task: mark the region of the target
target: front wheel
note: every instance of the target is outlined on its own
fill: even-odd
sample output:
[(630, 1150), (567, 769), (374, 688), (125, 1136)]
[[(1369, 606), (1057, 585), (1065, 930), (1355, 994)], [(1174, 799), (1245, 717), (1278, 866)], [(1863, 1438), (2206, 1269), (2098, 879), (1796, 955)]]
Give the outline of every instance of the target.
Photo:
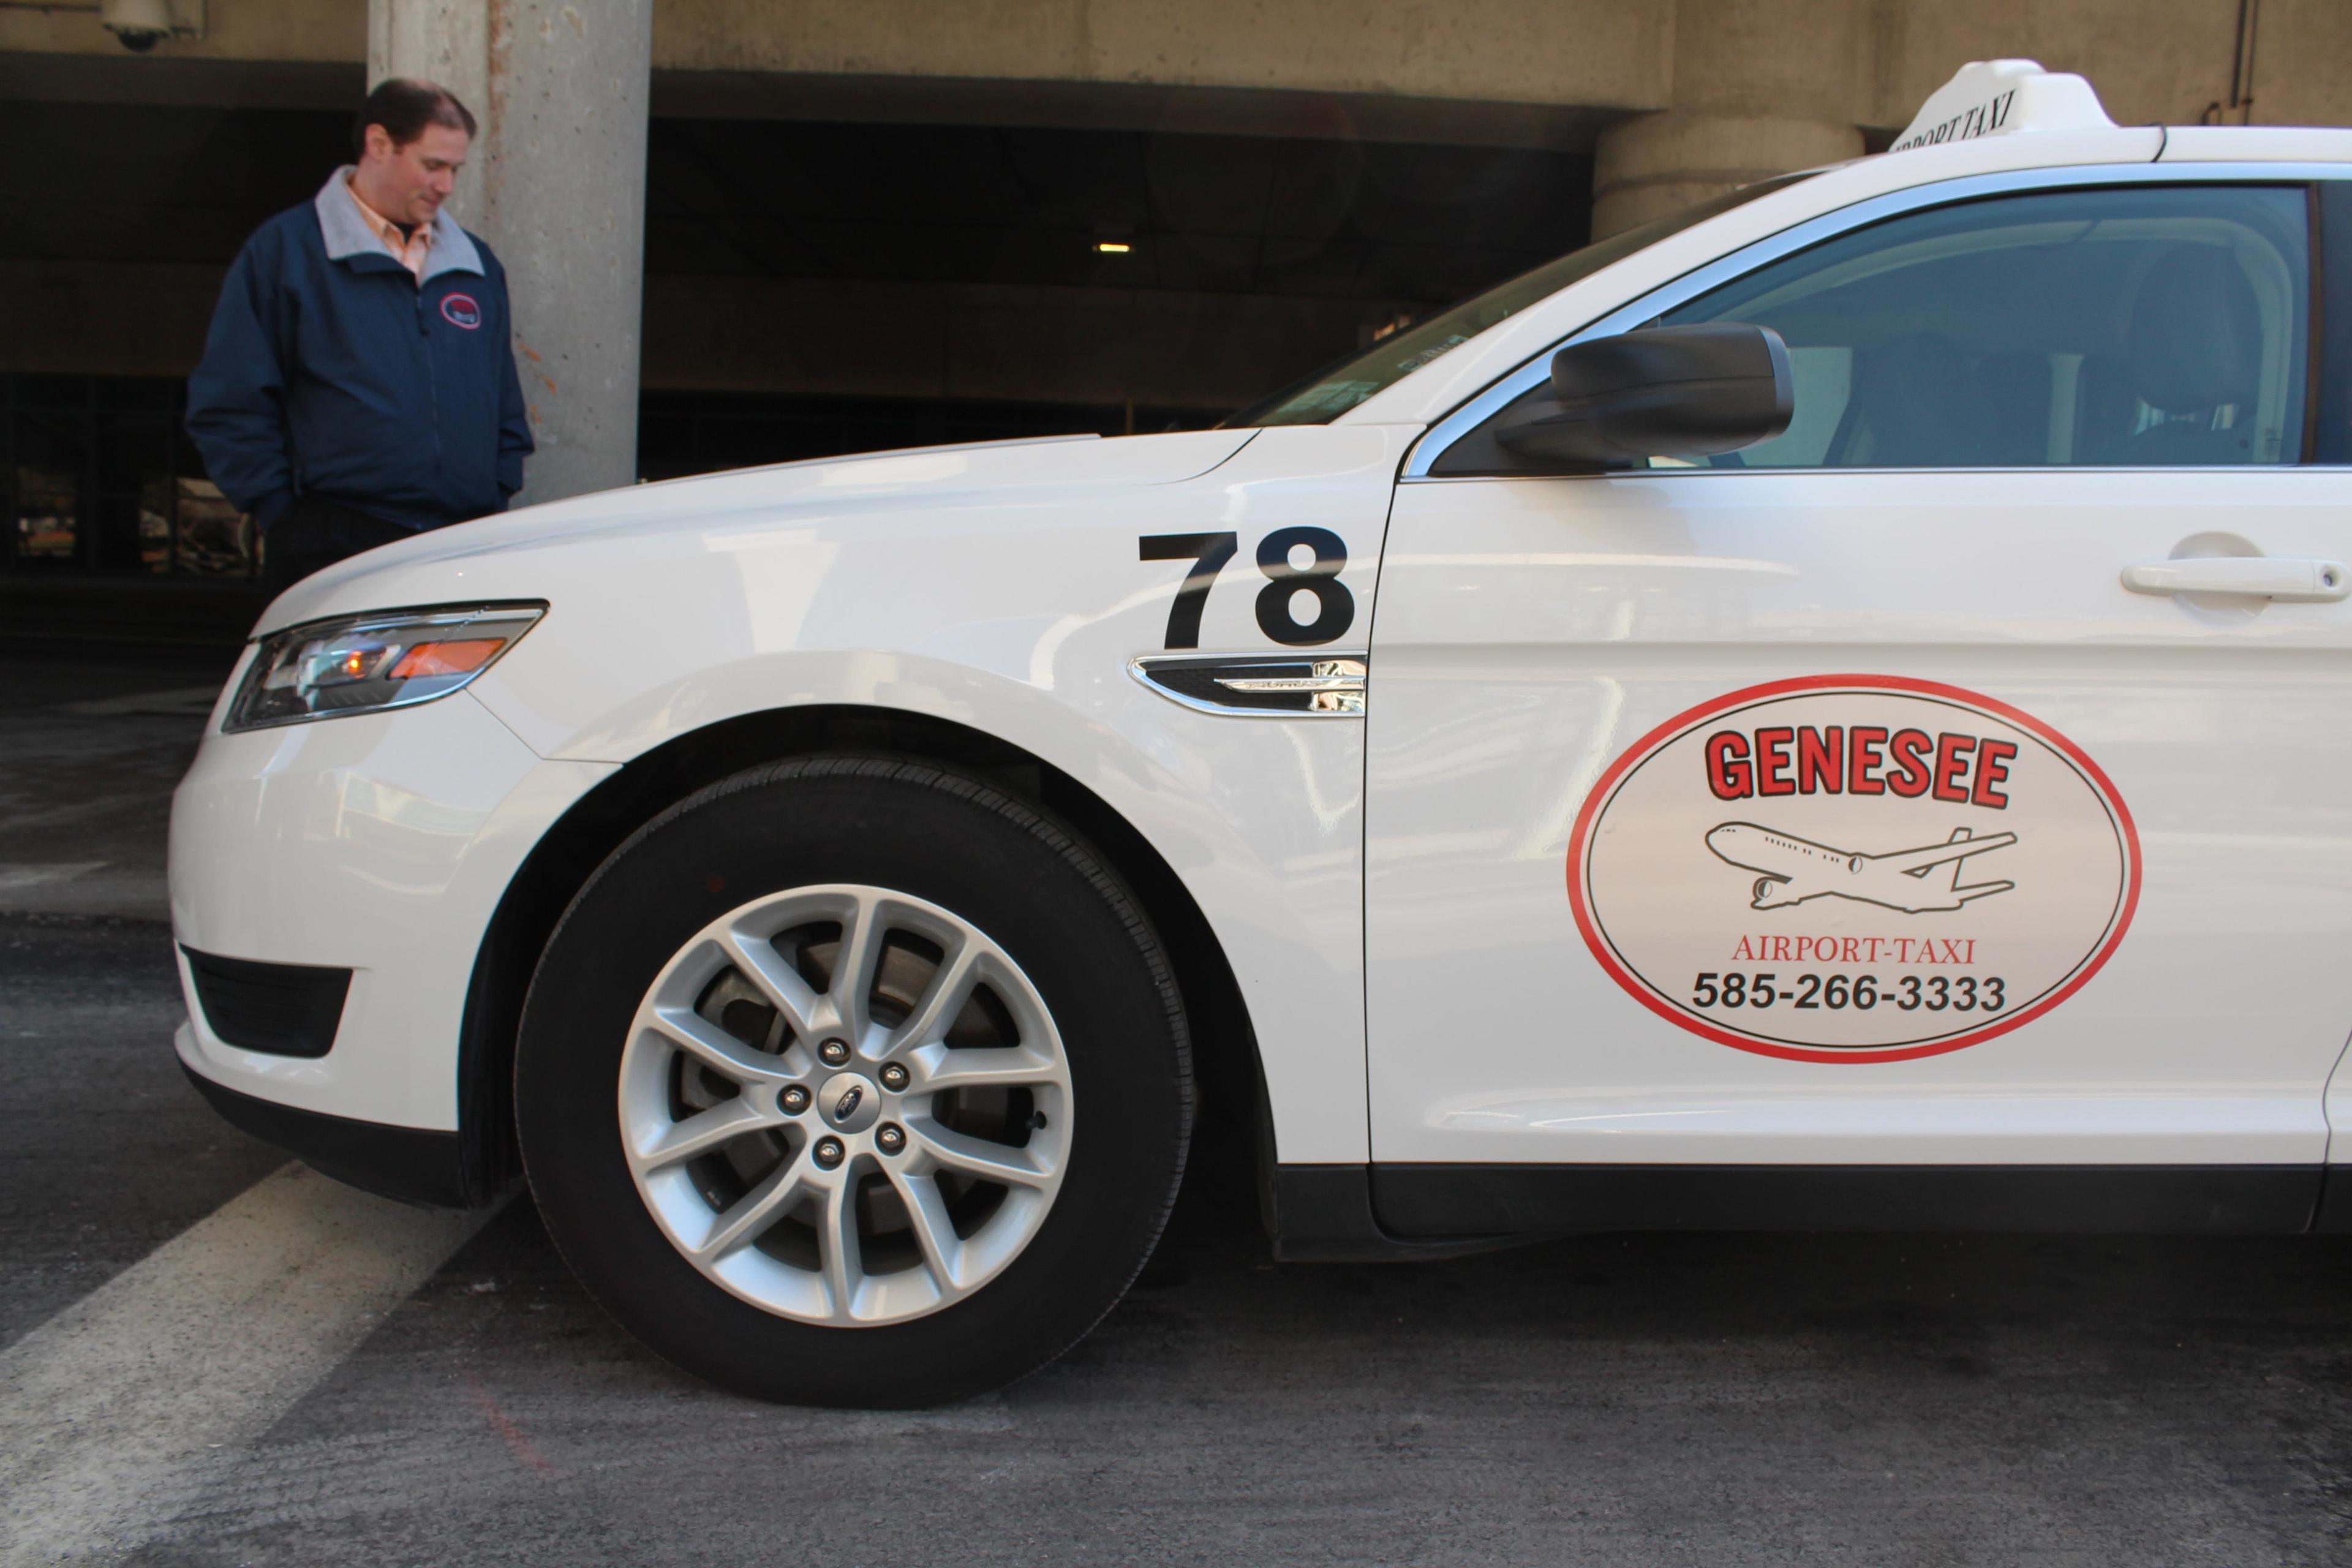
[(821, 756), (740, 773), (677, 805), (623, 844), (577, 897), (544, 952), (526, 1008), (517, 1062), (517, 1120), (527, 1173), (551, 1233), (583, 1283), (638, 1337), (667, 1358), (727, 1388), (799, 1404), (887, 1406), (939, 1403), (997, 1386), (1054, 1358), (1116, 1303), (1157, 1240), (1181, 1174), (1192, 1105), (1183, 1011), (1165, 956), (1132, 899), (1082, 843), (982, 781), (908, 761)]

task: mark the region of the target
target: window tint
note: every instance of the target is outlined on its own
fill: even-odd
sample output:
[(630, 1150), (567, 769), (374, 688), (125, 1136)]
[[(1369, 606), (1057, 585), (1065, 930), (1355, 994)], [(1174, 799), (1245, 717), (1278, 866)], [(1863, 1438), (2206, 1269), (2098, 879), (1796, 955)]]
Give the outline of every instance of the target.
[(1741, 321), (1776, 329), (1789, 344), (1796, 388), (1794, 422), (1778, 439), (1712, 460), (1716, 467), (1984, 467), (2257, 464), (2295, 461), (2302, 455), (2309, 299), (2306, 197), (2301, 187), (2107, 188), (1978, 201), (1890, 220), (1772, 263), (1666, 315), (1664, 323)]
[(2320, 286), (2322, 342), (2318, 352), (2315, 432), (2311, 461), (2332, 465), (2352, 465), (2352, 179), (2326, 181), (2317, 185), (2321, 231), (2318, 247), (2325, 275)]
[(1613, 263), (1703, 221), (1810, 176), (1811, 171), (1760, 181), (1572, 252), (1456, 305), (1360, 353), (1350, 354), (1221, 421), (1225, 428), (1326, 423), (1502, 321)]

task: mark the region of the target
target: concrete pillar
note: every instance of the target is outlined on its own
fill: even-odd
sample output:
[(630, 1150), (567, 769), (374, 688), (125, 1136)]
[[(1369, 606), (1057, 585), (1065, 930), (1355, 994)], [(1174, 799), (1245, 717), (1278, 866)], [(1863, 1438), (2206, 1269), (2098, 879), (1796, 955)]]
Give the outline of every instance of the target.
[(635, 471), (652, 0), (369, 0), (369, 82), (394, 75), (427, 78), (447, 87), (477, 115), (480, 132), (451, 206), (459, 223), (488, 240), (506, 268), (512, 304), (517, 360), (538, 446), (518, 505), (632, 483)]
[(1853, 0), (1677, 0), (1671, 109), (1619, 121), (1601, 133), (1596, 153), (1593, 237), (1604, 237), (1764, 176), (1860, 155), (1864, 144), (1851, 116), (1860, 58), (1867, 44), (1861, 6)]

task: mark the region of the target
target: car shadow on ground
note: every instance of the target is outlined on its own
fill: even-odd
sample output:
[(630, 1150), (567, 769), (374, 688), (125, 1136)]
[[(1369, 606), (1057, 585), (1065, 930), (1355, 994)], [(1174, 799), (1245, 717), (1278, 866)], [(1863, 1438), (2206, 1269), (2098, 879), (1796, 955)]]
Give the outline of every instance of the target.
[(499, 1561), (570, 1562), (588, 1545), (636, 1561), (697, 1561), (783, 1546), (858, 1561), (927, 1560), (951, 1538), (959, 1563), (1096, 1562), (1105, 1556), (1342, 1563), (1477, 1562), (2285, 1563), (2342, 1561), (2352, 1495), (2352, 1245), (2332, 1238), (1685, 1235), (1571, 1238), (1452, 1262), (1383, 1266), (1273, 1265), (1245, 1185), (1195, 1182), (1142, 1284), (1068, 1356), (999, 1394), (929, 1412), (828, 1412), (760, 1405), (708, 1389), (635, 1346), (572, 1280), (525, 1199), (516, 1202), (157, 1542), (148, 1562), (314, 1562), (365, 1544), (401, 1561), (444, 1561), (496, 1540)]

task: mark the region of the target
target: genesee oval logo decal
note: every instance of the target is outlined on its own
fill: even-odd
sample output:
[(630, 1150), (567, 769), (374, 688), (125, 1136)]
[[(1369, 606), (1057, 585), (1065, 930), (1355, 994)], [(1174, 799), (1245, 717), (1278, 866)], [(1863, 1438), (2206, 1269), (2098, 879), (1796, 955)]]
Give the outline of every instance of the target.
[(481, 313), (478, 301), (468, 295), (458, 292), (453, 292), (442, 298), (440, 311), (452, 324), (469, 331), (478, 329), (481, 322)]
[(2054, 1008), (2095, 973), (2120, 942), (2137, 901), (2142, 863), (2131, 816), (2110, 781), (2079, 747), (2032, 717), (1988, 697), (1929, 681), (1841, 674), (1775, 682), (1733, 692), (1667, 721), (1615, 761), (1585, 802), (1570, 840), (1569, 890), (1579, 927), (1597, 960), (1632, 995), (1664, 1018), (1717, 1042), (1761, 1054), (1817, 1063), (1899, 1060), (1959, 1049), (2018, 1027)]

